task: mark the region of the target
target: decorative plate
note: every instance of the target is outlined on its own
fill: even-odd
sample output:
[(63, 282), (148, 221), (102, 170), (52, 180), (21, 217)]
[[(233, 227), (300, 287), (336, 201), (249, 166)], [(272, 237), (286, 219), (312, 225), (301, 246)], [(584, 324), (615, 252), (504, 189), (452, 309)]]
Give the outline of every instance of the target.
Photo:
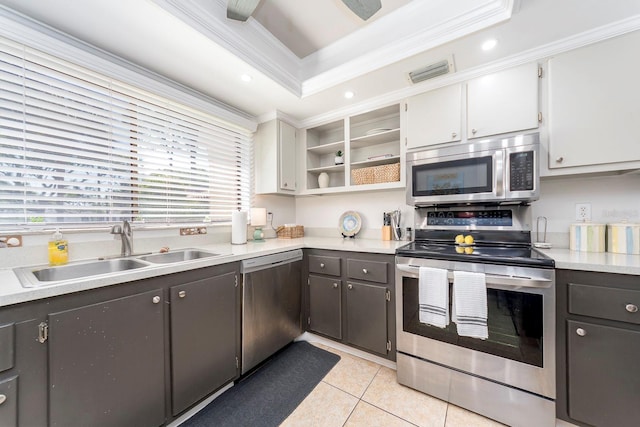
[(346, 237), (351, 237), (356, 235), (360, 231), (361, 225), (361, 217), (357, 212), (353, 211), (347, 211), (341, 215), (339, 222), (339, 229), (342, 234)]

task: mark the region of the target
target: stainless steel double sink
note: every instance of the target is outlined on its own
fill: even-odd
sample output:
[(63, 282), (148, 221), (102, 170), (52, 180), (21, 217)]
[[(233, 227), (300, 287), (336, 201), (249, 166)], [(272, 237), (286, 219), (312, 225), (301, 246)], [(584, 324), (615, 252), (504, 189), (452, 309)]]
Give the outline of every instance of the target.
[(171, 264), (192, 261), (212, 257), (221, 256), (221, 254), (195, 249), (184, 249), (169, 252), (130, 257), (126, 258), (104, 259), (93, 261), (79, 262), (61, 266), (36, 266), (15, 268), (14, 270), (23, 287), (37, 287), (50, 285), (69, 280), (88, 278), (119, 273), (142, 268), (146, 268), (160, 264)]

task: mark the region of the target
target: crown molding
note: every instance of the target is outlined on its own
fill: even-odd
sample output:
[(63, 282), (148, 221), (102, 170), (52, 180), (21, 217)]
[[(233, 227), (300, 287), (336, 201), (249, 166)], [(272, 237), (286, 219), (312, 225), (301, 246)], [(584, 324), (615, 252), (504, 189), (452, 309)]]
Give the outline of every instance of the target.
[(204, 35), (234, 55), (270, 78), (297, 96), (301, 95), (301, 86), (299, 74), (300, 64), (300, 59), (294, 54), (254, 19), (250, 18), (245, 22), (237, 22), (226, 18), (226, 1), (220, 0), (151, 0), (156, 4)]
[[(471, 7), (463, 5), (451, 12), (455, 16), (443, 16), (436, 14), (433, 10), (447, 10), (439, 6), (449, 1), (412, 2), (392, 14), (383, 17), (329, 46), (301, 59), (294, 54), (251, 16), (245, 23), (233, 21), (226, 18), (226, 0), (151, 0), (156, 4), (197, 30), (298, 97), (303, 98), (421, 52), (433, 47), (509, 19), (514, 0), (483, 0), (478, 6), (473, 2), (467, 2)], [(381, 41), (388, 34), (398, 33), (400, 28), (404, 34), (399, 40)], [(415, 16), (424, 16), (422, 20), (416, 20)]]
[[(366, 73), (371, 72), (425, 51), (509, 19), (511, 15), (510, 9), (512, 2), (508, 1), (503, 4), (497, 2), (498, 8), (493, 5), (484, 5), (466, 13), (432, 27), (425, 27), (401, 39), (381, 46), (377, 49), (336, 66), (322, 73), (302, 81), (302, 98), (306, 97), (317, 93)], [(383, 21), (384, 26), (375, 29), (383, 34), (390, 34), (398, 24), (395, 20)], [(508, 6), (507, 10), (503, 6)]]
[(340, 109), (304, 119), (299, 121), (301, 128), (308, 128), (344, 118), (348, 116), (379, 108), (399, 102), (408, 97), (416, 95), (453, 84), (462, 83), (471, 79), (534, 61), (543, 61), (559, 54), (635, 31), (640, 30), (640, 15), (635, 15), (613, 23), (592, 29), (563, 39), (521, 52), (481, 66), (438, 77), (434, 79), (368, 99), (362, 102)]
[(0, 36), (34, 49), (42, 51), (81, 66), (143, 89), (212, 114), (228, 123), (253, 132), (257, 126), (256, 118), (211, 97), (205, 95), (149, 70), (39, 22), (32, 19), (0, 4)]

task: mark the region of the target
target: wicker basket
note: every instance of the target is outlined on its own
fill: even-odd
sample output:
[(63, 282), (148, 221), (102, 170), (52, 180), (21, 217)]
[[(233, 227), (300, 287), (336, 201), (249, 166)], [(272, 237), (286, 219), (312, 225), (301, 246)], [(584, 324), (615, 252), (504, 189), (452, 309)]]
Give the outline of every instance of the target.
[(384, 165), (355, 169), (351, 171), (353, 185), (373, 184), (380, 183), (395, 182), (400, 181), (400, 163), (393, 163)]
[(304, 236), (304, 226), (297, 225), (295, 226), (281, 226), (276, 229), (277, 237), (282, 239), (286, 239), (299, 238)]

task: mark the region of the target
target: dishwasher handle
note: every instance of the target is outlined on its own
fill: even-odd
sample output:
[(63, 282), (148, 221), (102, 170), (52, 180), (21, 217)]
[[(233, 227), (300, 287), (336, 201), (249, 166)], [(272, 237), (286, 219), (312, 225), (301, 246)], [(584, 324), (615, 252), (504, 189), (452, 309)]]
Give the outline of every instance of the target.
[(241, 274), (246, 274), (280, 266), (302, 260), (302, 250), (298, 249), (296, 250), (248, 259), (241, 262), (240, 270)]

